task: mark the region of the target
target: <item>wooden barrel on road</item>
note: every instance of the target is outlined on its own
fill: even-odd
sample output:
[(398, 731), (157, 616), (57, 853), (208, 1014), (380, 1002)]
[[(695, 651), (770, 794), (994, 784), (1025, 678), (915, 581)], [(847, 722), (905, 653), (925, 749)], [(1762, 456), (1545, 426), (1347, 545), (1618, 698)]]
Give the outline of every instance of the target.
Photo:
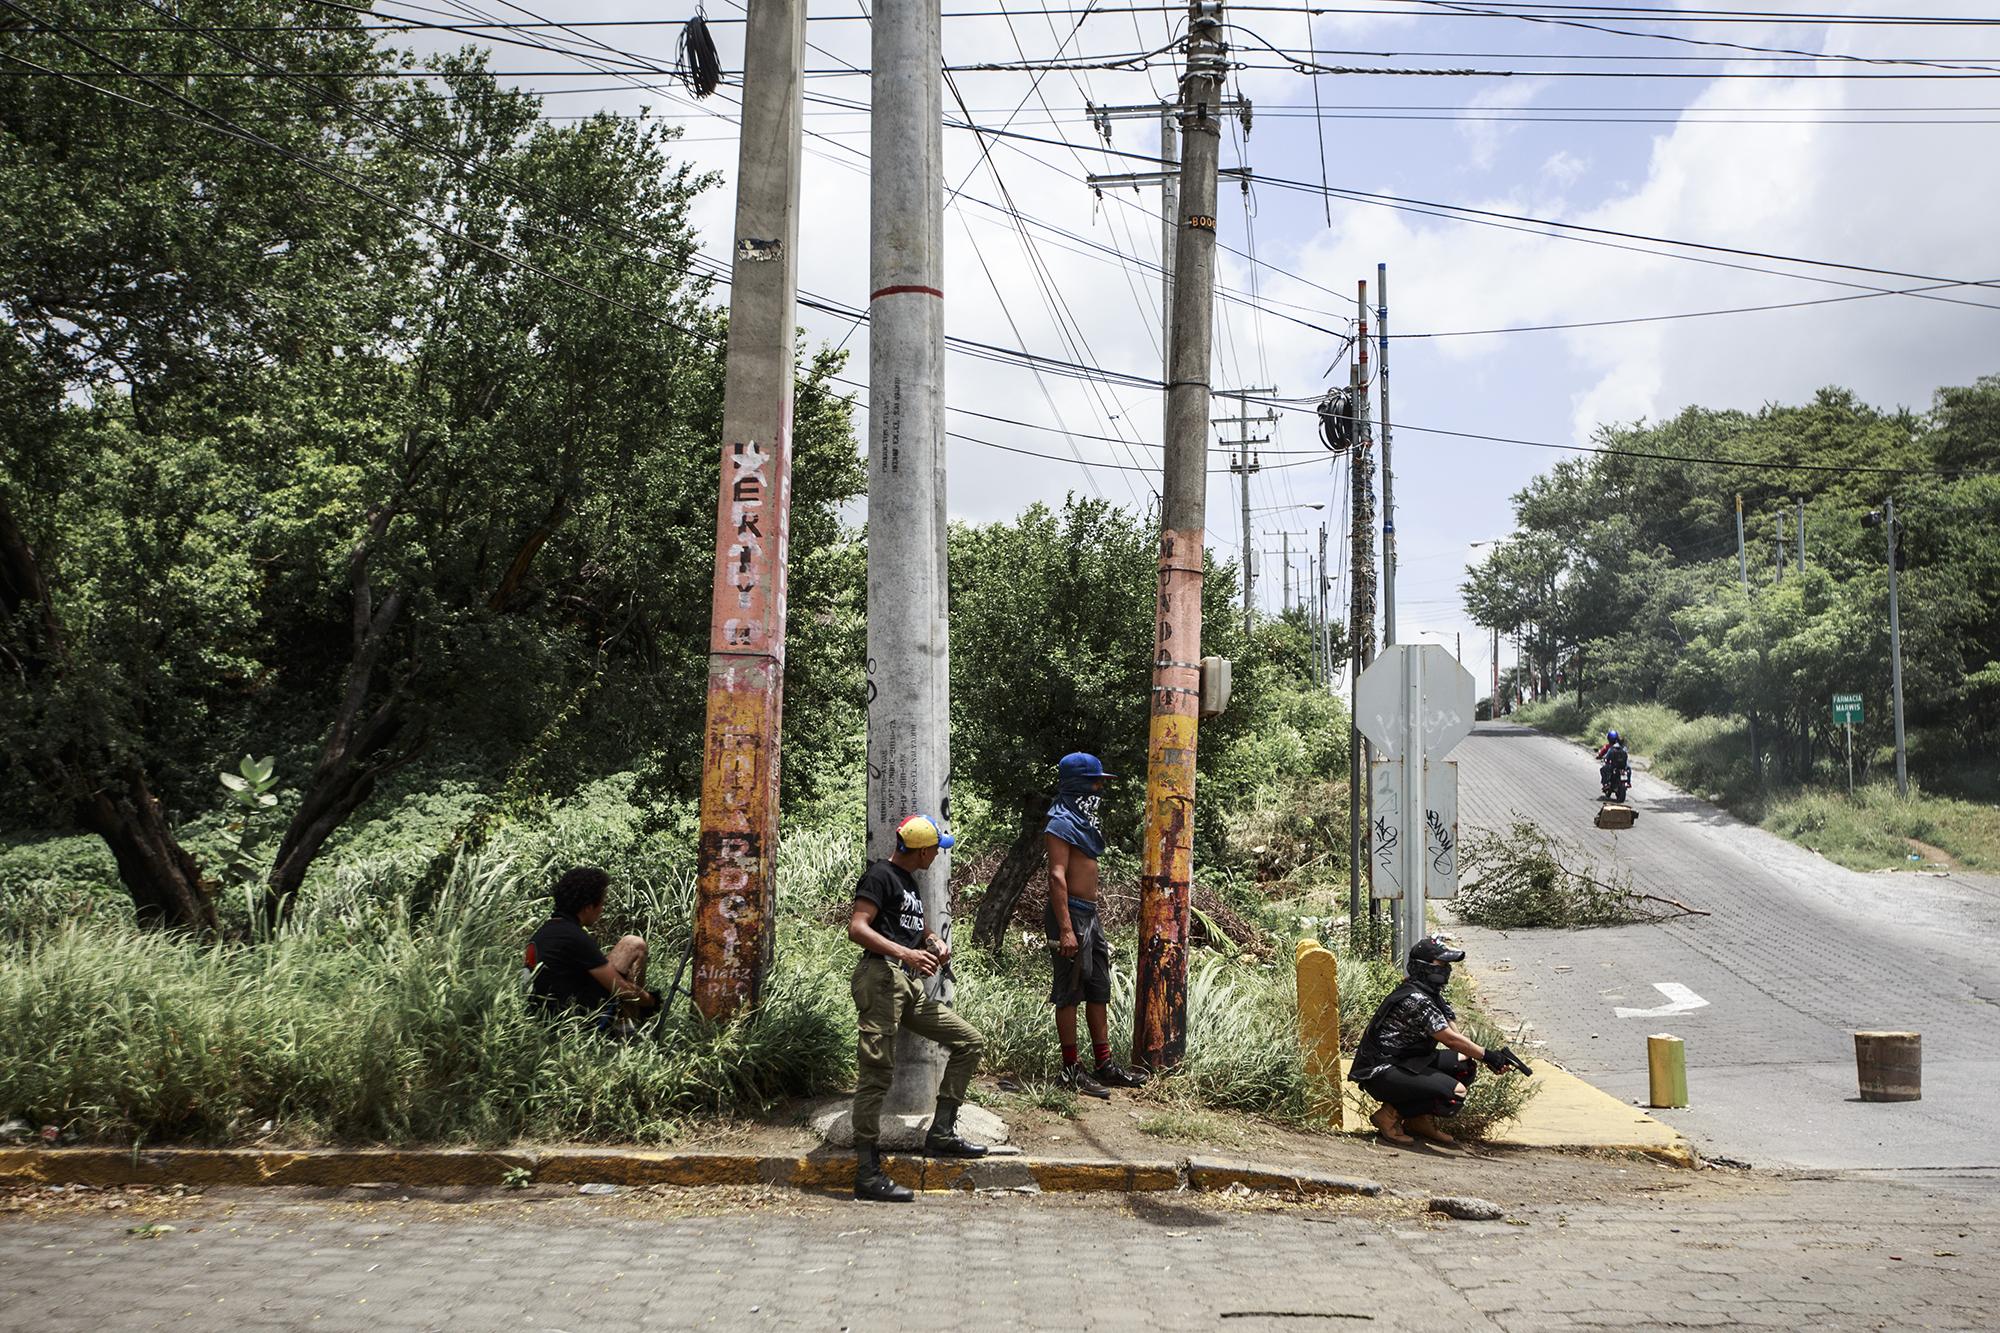
[(1912, 1101), (1921, 1099), (1921, 1037), (1915, 1032), (1856, 1031), (1854, 1035), (1860, 1100), (1872, 1102)]

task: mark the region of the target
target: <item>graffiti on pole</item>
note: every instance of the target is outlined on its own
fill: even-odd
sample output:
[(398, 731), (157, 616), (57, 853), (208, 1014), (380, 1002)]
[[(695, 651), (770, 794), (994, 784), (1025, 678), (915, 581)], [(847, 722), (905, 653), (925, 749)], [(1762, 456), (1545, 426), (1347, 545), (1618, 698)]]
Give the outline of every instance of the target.
[(720, 470), (694, 929), (693, 996), (698, 1009), (716, 1019), (757, 1004), (774, 949), (773, 907), (777, 826), (778, 745), (782, 700), (790, 455), (785, 440), (769, 450), (749, 440), (724, 446)]

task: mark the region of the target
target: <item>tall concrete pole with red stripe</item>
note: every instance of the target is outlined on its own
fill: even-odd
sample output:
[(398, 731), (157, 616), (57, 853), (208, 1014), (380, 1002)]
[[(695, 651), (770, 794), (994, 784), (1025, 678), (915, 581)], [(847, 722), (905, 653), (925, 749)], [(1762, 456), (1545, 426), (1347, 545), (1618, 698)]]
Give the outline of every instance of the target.
[(773, 956), (779, 762), (786, 608), (786, 551), (789, 514), (805, 0), (750, 0), (747, 19), (743, 109), (726, 370), (700, 821), (692, 994), (697, 1008), (714, 1019), (757, 1004)]
[[(868, 678), (867, 804), (869, 857), (892, 855), (896, 826), (913, 813), (949, 821), (948, 638), (945, 619), (944, 348), (941, 238), (943, 230), (941, 23), (939, 0), (877, 0), (872, 23), (871, 197), (867, 662)], [(885, 1106), (892, 1115), (930, 1110), (942, 1072), (942, 1051), (926, 1040), (905, 1033), (898, 1041), (895, 1079)], [(949, 925), (949, 856), (919, 876), (928, 924), (943, 934)], [(941, 974), (924, 983), (934, 995), (949, 999), (950, 977)]]
[(1217, 175), (1224, 53), (1219, 0), (1196, 0), (1189, 8), (1189, 37), (1181, 103), (1182, 158), (1170, 335), (1170, 366), (1145, 807), (1133, 1061), (1154, 1070), (1177, 1064), (1186, 1046), (1186, 994), (1199, 690), (1207, 448), (1210, 423), (1210, 368)]

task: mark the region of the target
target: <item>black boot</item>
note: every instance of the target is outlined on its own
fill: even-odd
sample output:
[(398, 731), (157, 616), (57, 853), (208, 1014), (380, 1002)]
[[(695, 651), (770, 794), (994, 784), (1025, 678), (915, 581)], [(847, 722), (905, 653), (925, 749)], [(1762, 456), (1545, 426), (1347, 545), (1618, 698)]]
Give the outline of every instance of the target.
[(900, 1203), (914, 1201), (913, 1191), (894, 1182), (882, 1168), (877, 1148), (857, 1146), (854, 1196), (857, 1200)]
[(972, 1159), (987, 1156), (987, 1147), (966, 1141), (956, 1133), (955, 1126), (959, 1103), (945, 1098), (940, 1098), (923, 1146), (925, 1156)]

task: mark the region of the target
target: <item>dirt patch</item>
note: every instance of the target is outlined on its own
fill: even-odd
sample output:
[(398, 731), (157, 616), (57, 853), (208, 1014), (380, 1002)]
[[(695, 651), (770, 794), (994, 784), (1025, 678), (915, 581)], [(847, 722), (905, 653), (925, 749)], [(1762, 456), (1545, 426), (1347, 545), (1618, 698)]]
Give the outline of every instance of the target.
[(1943, 849), (1916, 839), (1906, 837), (1904, 841), (1910, 849), (1920, 855), (1926, 868), (1937, 867), (1952, 870), (1962, 869), (1960, 863), (1949, 853)]

